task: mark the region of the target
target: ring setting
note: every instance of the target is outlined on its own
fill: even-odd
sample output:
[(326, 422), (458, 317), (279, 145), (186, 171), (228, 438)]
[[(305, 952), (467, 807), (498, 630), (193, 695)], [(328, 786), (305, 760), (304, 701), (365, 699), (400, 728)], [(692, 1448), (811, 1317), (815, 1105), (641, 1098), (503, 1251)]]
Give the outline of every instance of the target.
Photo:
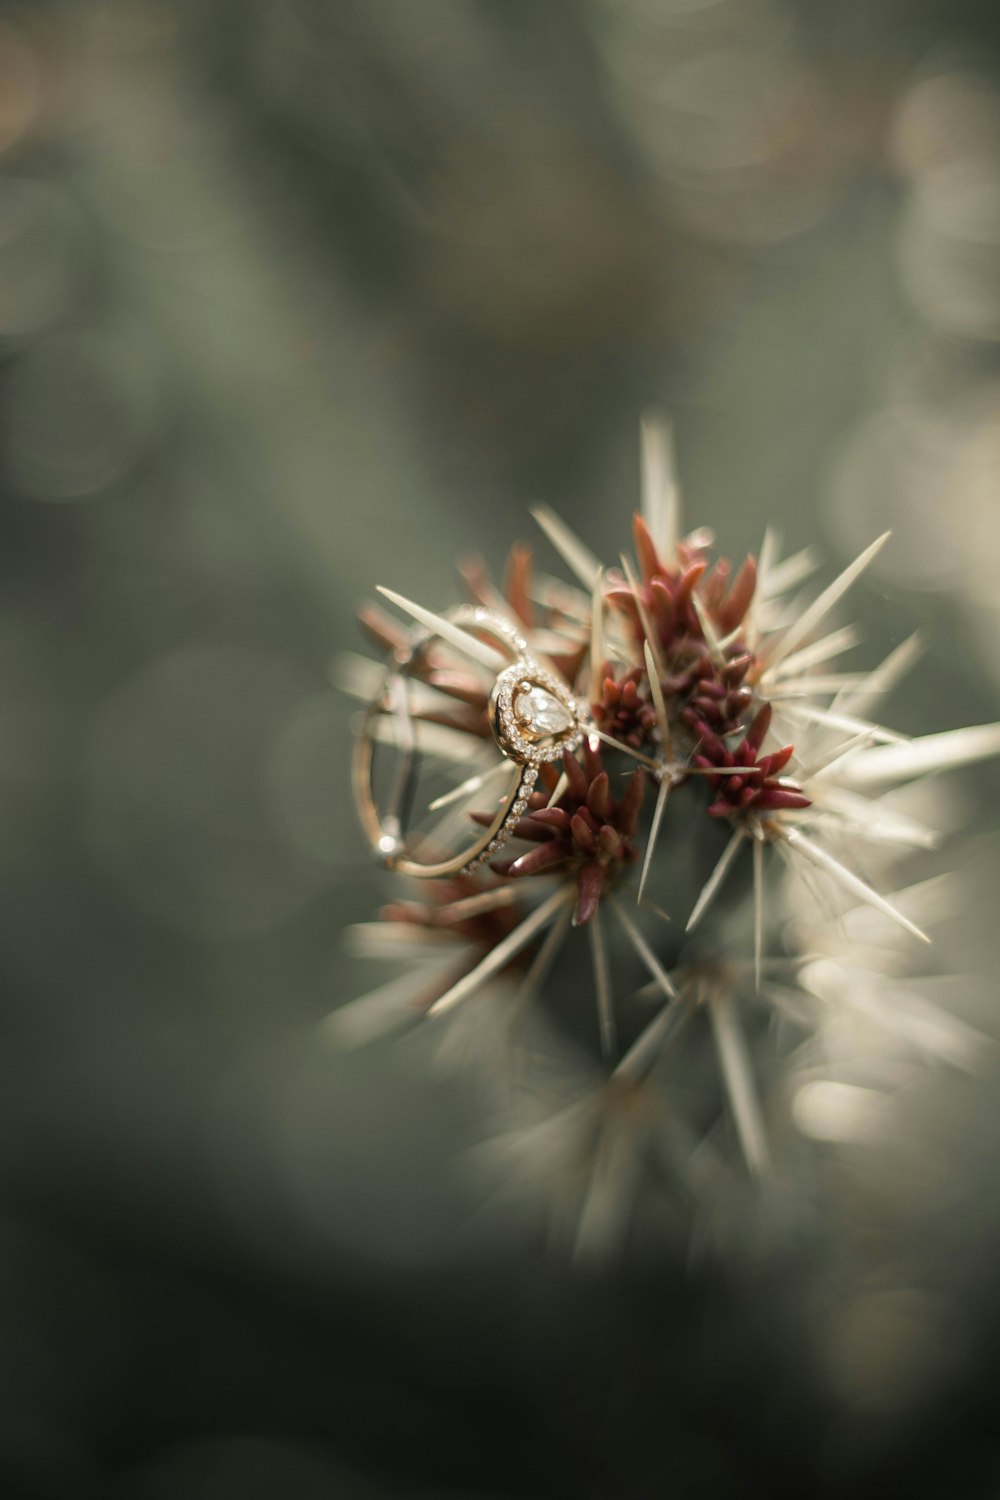
[(571, 697), (562, 683), (525, 653), (498, 675), (491, 696), (491, 722), (495, 739), (507, 758), (524, 765), (535, 765), (560, 758), (564, 751), (578, 749), (583, 739), (589, 709)]
[[(384, 686), (370, 705), (356, 743), (354, 771), (355, 794), (361, 818), (374, 852), (390, 868), (418, 878), (440, 878), (466, 873), (492, 857), (512, 837), (519, 819), (526, 814), (542, 766), (580, 748), (591, 720), (589, 706), (575, 698), (564, 681), (534, 657), (520, 630), (504, 617), (479, 606), (460, 606), (445, 616), (433, 617), (420, 610), (427, 623), (413, 634), (408, 652), (398, 653), (388, 669)], [(377, 719), (397, 705), (404, 732), (402, 748), (405, 765), (398, 782), (400, 789), (412, 773), (415, 750), (412, 740), (413, 722), (406, 705), (407, 685), (435, 634), (429, 622), (435, 618), (441, 632), (457, 646), (459, 633), (467, 633), (471, 656), (484, 652), (479, 638), (486, 637), (511, 659), (495, 676), (488, 698), (488, 720), (494, 741), (514, 773), (491, 824), (470, 847), (444, 858), (441, 849), (425, 851), (429, 839), (418, 839), (414, 849), (403, 835), (397, 804), (380, 814), (376, 807), (372, 785), (372, 749)]]

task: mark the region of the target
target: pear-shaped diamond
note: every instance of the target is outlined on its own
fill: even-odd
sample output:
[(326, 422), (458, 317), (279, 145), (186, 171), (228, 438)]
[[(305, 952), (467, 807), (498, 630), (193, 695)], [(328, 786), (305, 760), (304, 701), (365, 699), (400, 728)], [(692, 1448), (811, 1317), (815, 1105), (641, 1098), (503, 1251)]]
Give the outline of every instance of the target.
[(572, 727), (574, 720), (566, 706), (551, 692), (538, 684), (533, 684), (526, 690), (520, 692), (514, 702), (514, 712), (517, 719), (522, 722), (530, 733), (537, 736), (559, 736)]

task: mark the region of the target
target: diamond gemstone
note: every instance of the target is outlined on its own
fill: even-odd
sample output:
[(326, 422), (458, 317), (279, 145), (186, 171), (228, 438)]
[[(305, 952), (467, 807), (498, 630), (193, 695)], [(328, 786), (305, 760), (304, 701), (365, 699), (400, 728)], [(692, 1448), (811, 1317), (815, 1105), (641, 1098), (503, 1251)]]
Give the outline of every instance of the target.
[(565, 706), (548, 690), (536, 684), (518, 694), (514, 704), (514, 711), (518, 716), (527, 720), (533, 732), (537, 734), (552, 735), (561, 734), (572, 726), (573, 718)]

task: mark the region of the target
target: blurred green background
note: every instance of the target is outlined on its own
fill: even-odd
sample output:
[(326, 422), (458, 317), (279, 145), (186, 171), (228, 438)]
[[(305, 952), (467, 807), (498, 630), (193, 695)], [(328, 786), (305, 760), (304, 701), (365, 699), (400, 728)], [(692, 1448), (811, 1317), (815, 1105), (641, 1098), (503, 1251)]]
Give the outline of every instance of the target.
[[(330, 657), (358, 644), (354, 611), (378, 581), (442, 608), (458, 597), (454, 560), (479, 551), (496, 570), (543, 500), (613, 561), (638, 494), (638, 415), (652, 406), (672, 415), (688, 515), (739, 557), (774, 523), (789, 550), (819, 539), (833, 564), (892, 524), (897, 537), (859, 605), (871, 657), (921, 623), (934, 643), (894, 722), (915, 733), (998, 717), (1000, 397), (1000, 26), (996, 5), (915, 0), (107, 0), (28, 0), (0, 12), (0, 932), (0, 1475), (5, 1496), (207, 1500), (344, 1496), (602, 1496), (852, 1493), (995, 1494), (999, 1478), (987, 1396), (995, 1372), (997, 1201), (983, 1153), (999, 1133), (985, 1093), (953, 1121), (955, 1177), (937, 1200), (967, 1334), (934, 1373), (935, 1404), (855, 1399), (824, 1366), (788, 1293), (803, 1267), (771, 1262), (736, 1284), (665, 1252), (661, 1265), (586, 1279), (544, 1259), (538, 1234), (468, 1232), (476, 1193), (456, 1159), (483, 1132), (488, 1100), (436, 1067), (430, 1043), (342, 1057), (322, 1045), (322, 1019), (373, 980), (339, 935), (386, 899), (356, 826), (346, 775), (352, 708), (330, 688)], [(983, 772), (976, 858), (993, 872), (996, 776)], [(972, 965), (988, 972), (996, 944), (987, 929)]]

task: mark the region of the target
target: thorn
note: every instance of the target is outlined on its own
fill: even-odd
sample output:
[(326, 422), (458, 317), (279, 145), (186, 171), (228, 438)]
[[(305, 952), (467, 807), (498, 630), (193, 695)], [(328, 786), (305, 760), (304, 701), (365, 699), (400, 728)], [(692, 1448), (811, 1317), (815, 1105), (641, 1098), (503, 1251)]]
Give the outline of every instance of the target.
[(674, 453), (672, 426), (654, 413), (646, 413), (641, 420), (641, 503), (642, 513), (659, 556), (668, 568), (675, 562), (680, 525), (680, 504)]
[(704, 886), (687, 921), (685, 932), (692, 931), (701, 918), (723, 882), (746, 835), (744, 829), (741, 827), (736, 829)]
[(598, 559), (561, 519), (555, 512), (545, 505), (532, 508), (531, 514), (560, 556), (589, 593), (593, 590), (601, 570), (601, 565)]
[(672, 752), (669, 722), (655, 655), (648, 638), (643, 643), (644, 657), (654, 708), (661, 737), (662, 748), (665, 756), (669, 761)]
[(599, 568), (592, 591), (590, 665), (590, 693), (592, 701), (596, 701), (599, 694), (605, 660), (604, 623), (603, 569)]
[(973, 763), (1000, 753), (1000, 724), (994, 723), (938, 733), (916, 738), (902, 745), (882, 745), (857, 753), (841, 773), (846, 784), (855, 787), (878, 785), (887, 781), (908, 779)]
[(737, 1132), (749, 1170), (756, 1176), (762, 1175), (770, 1165), (766, 1136), (754, 1084), (746, 1043), (735, 1016), (731, 1000), (727, 996), (717, 995), (709, 1000), (708, 1006), (723, 1076)]
[(501, 762), (484, 772), (467, 779), (449, 791), (434, 799), (428, 806), (428, 811), (436, 811), (460, 799), (465, 795), (470, 795), (479, 790), (487, 783), (508, 770), (507, 762)]
[(533, 938), (572, 898), (572, 888), (562, 885), (536, 908), (509, 934), (453, 986), (437, 999), (427, 1012), (429, 1016), (437, 1016), (452, 1008), (473, 993), (494, 974), (501, 969), (526, 946)]
[(626, 556), (621, 554), (620, 559), (627, 583), (635, 601), (645, 639), (649, 645), (658, 678), (662, 678), (665, 674), (655, 630), (633, 570)]
[(775, 679), (781, 679), (802, 675), (813, 667), (844, 653), (858, 643), (861, 634), (853, 624), (835, 630), (818, 640), (800, 649), (780, 662), (774, 670)]
[(898, 925), (925, 943), (932, 942), (929, 936), (827, 851), (802, 834), (800, 830), (786, 827), (783, 831), (783, 838), (792, 850), (798, 850), (813, 864), (829, 873), (845, 890), (882, 913)]
[(759, 994), (761, 985), (764, 914), (763, 858), (764, 852), (763, 842), (758, 837), (753, 843), (754, 924), (754, 971), (755, 989)]
[(887, 531), (860, 554), (817, 598), (789, 628), (770, 653), (765, 651), (768, 669), (772, 669), (809, 637), (813, 630), (856, 580), (885, 544), (891, 533)]
[(669, 1000), (680, 1002), (680, 997), (671, 979), (644, 936), (618, 900), (612, 895), (611, 903), (628, 937), (653, 978)]
[(486, 666), (495, 673), (502, 669), (506, 661), (500, 653), (445, 618), (382, 586), (378, 586), (377, 591), (436, 635), (448, 641), (464, 654)]
[(607, 958), (599, 907), (594, 913), (589, 925), (590, 942), (593, 967), (602, 1055), (609, 1061), (613, 1060), (617, 1047), (617, 1031)]
[(654, 811), (647, 840), (637, 897), (637, 904), (642, 901), (651, 862), (658, 836), (663, 813), (672, 784), (668, 774), (660, 780)]

